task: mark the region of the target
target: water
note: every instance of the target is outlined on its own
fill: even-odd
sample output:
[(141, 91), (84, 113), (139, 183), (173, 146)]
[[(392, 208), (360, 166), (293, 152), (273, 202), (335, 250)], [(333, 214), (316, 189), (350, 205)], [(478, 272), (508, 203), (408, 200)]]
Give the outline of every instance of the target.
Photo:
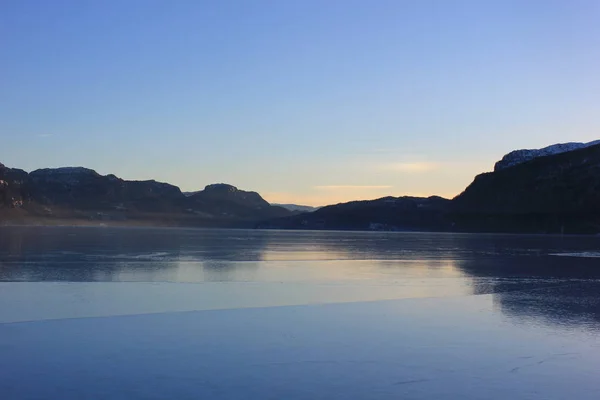
[(585, 237), (380, 233), (78, 228), (0, 228), (0, 399), (71, 399), (94, 398), (129, 399), (399, 399), (459, 398), (464, 399), (596, 399), (600, 389), (596, 374), (600, 366), (600, 237)]

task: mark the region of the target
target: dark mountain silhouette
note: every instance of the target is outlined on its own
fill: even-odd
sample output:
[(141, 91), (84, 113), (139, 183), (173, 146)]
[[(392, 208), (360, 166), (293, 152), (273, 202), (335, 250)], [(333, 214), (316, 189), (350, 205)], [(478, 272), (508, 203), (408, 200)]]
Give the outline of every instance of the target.
[(477, 176), (472, 184), (461, 194), (451, 201), (435, 197), (429, 198), (389, 197), (371, 201), (351, 202), (325, 207), (315, 212), (262, 222), (258, 227), (292, 229), (347, 229), (402, 230), (474, 231), (495, 232), (570, 233), (600, 233), (600, 144), (533, 158)]
[(118, 221), (124, 223), (151, 223), (172, 225), (246, 227), (251, 226), (259, 219), (280, 217), (293, 214), (280, 207), (273, 207), (255, 192), (247, 192), (225, 184), (210, 185), (191, 196), (184, 195), (178, 187), (153, 180), (145, 181), (127, 181), (112, 175), (102, 175), (91, 169), (76, 167), (37, 170), (30, 173), (21, 170), (11, 169), (1, 165), (0, 170), (0, 216), (7, 220), (19, 218), (27, 222), (42, 218), (47, 222), (55, 220), (89, 220)]
[(216, 216), (222, 216), (248, 219), (252, 219), (270, 217), (278, 217), (291, 215), (291, 212), (282, 207), (272, 206), (257, 193), (240, 190), (231, 185), (221, 183), (209, 185), (202, 191), (196, 192), (187, 198), (186, 204), (192, 209), (209, 213)]
[(273, 203), (272, 205), (282, 207), (294, 212), (312, 212), (317, 210), (322, 207), (306, 206), (307, 205), (290, 204), (277, 204)]
[(306, 213), (295, 216), (268, 221), (257, 226), (266, 228), (301, 229), (384, 230), (445, 230), (451, 224), (445, 215), (451, 201), (438, 197), (423, 198), (413, 197), (385, 197), (379, 199), (367, 201), (357, 201), (328, 206), (311, 213)]
[(28, 178), (28, 173), (22, 170), (9, 168), (0, 163), (0, 207), (7, 208), (18, 208), (22, 206), (23, 199), (26, 195), (26, 188), (25, 188)]
[(46, 221), (117, 221), (124, 224), (141, 223), (180, 226), (246, 227), (294, 229), (401, 230), (566, 233), (600, 233), (600, 145), (587, 145), (583, 147), (575, 146), (573, 150), (547, 151), (538, 152), (534, 158), (521, 157), (515, 162), (479, 176), (456, 198), (449, 200), (438, 197), (389, 197), (368, 201), (357, 201), (324, 207), (313, 212), (299, 213), (271, 205), (257, 193), (240, 190), (228, 184), (209, 185), (203, 190), (184, 194), (177, 186), (154, 181), (127, 181), (112, 175), (103, 176), (90, 169), (76, 167), (37, 170), (30, 173), (0, 165), (0, 217), (2, 221), (31, 223), (42, 219)]
[(461, 194), (452, 201), (452, 214), (463, 229), (474, 230), (549, 232), (568, 232), (589, 233), (600, 232), (600, 144), (559, 154), (540, 157), (517, 165), (477, 176), (472, 184)]
[(103, 176), (93, 170), (84, 168), (59, 168), (36, 170), (29, 174), (28, 186), (31, 199), (37, 203), (49, 206), (58, 206), (83, 210), (96, 210), (100, 211), (117, 210), (131, 210), (149, 212), (171, 212), (176, 211), (181, 207), (180, 202), (183, 196), (180, 190), (175, 186), (154, 181), (127, 181), (112, 175)]

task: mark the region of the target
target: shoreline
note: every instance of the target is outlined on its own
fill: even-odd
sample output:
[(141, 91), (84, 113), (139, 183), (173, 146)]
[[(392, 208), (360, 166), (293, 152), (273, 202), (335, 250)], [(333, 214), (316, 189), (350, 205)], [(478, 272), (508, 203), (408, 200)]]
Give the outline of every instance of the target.
[(501, 231), (483, 230), (478, 231), (456, 230), (452, 231), (448, 230), (383, 230), (327, 228), (317, 229), (271, 228), (259, 228), (246, 226), (242, 226), (234, 224), (218, 226), (214, 225), (190, 225), (162, 223), (155, 221), (146, 221), (140, 220), (135, 223), (131, 223), (131, 221), (107, 221), (67, 220), (63, 219), (57, 220), (48, 219), (43, 221), (29, 221), (25, 222), (7, 221), (0, 222), (0, 229), (5, 228), (44, 228), (48, 227), (65, 228), (143, 228), (168, 229), (231, 230), (264, 231), (317, 232), (338, 232), (383, 233), (389, 234), (393, 233), (404, 234), (408, 233), (413, 234), (455, 234), (459, 235), (463, 234), (468, 235), (476, 234), (493, 235), (506, 235), (558, 237), (566, 236), (573, 237), (579, 236), (586, 237), (600, 237), (599, 233), (574, 233)]

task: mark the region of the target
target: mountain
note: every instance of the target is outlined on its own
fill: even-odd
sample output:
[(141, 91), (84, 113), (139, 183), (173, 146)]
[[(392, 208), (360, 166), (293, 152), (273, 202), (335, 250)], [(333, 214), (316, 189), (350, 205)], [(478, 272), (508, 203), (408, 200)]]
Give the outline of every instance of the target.
[(176, 211), (180, 208), (178, 203), (184, 196), (176, 186), (151, 180), (147, 181), (127, 181), (112, 175), (103, 176), (90, 169), (79, 167), (68, 167), (52, 169), (41, 169), (29, 173), (28, 192), (34, 202), (48, 206), (57, 206), (82, 210), (94, 210), (99, 211), (118, 210), (122, 211), (129, 210), (144, 212), (171, 212)]
[[(575, 233), (600, 233), (600, 146), (599, 141), (583, 145), (574, 145), (570, 151), (563, 145), (552, 146), (547, 150), (540, 151), (531, 159), (513, 159), (513, 165), (497, 167), (495, 171), (479, 175), (465, 191), (451, 201), (441, 198), (388, 197), (376, 200), (344, 203), (321, 208), (315, 212), (260, 222), (257, 227), (289, 229), (345, 229), (368, 230), (425, 230), (471, 232)], [(513, 153), (504, 157), (505, 162), (518, 153)]]
[(501, 168), (496, 171), (479, 175), (469, 187), (452, 201), (453, 215), (465, 229), (505, 231), (558, 232), (562, 231), (583, 233), (600, 232), (600, 144), (592, 144), (578, 149), (531, 159), (508, 168)]
[(268, 221), (258, 224), (258, 228), (301, 229), (372, 230), (445, 230), (451, 225), (445, 215), (450, 204), (450, 200), (435, 196), (430, 198), (407, 197), (386, 197), (374, 200), (364, 201), (356, 201), (323, 207), (314, 212)]
[(0, 163), (0, 207), (16, 209), (22, 207), (24, 197), (26, 197), (26, 190), (25, 185), (29, 175), (23, 170), (9, 168)]
[(261, 219), (282, 217), (292, 213), (280, 207), (273, 207), (255, 192), (246, 192), (225, 184), (208, 185), (204, 190), (189, 196), (184, 195), (178, 187), (153, 180), (141, 181), (132, 181), (124, 180), (113, 175), (102, 175), (93, 170), (81, 167), (47, 168), (34, 171), (30, 173), (20, 170), (8, 168), (0, 164), (0, 217), (5, 220), (18, 217), (24, 221), (88, 220), (119, 221), (123, 223), (136, 223), (170, 225), (201, 226), (246, 227)]
[(283, 207), (272, 206), (257, 193), (240, 190), (231, 185), (221, 183), (206, 186), (204, 190), (194, 193), (186, 198), (186, 203), (191, 209), (214, 215), (223, 217), (247, 219), (260, 218), (266, 218), (270, 217), (275, 218), (290, 215), (291, 213)]
[(349, 202), (320, 208), (316, 211), (300, 213), (267, 202), (257, 192), (245, 191), (224, 183), (208, 185), (203, 190), (184, 194), (177, 186), (155, 181), (127, 181), (112, 175), (102, 175), (91, 169), (75, 167), (36, 170), (30, 173), (0, 165), (0, 222), (35, 223), (57, 223), (61, 221), (105, 221), (126, 224), (167, 225), (172, 226), (249, 227), (295, 229), (409, 230), (425, 230), (471, 232), (600, 233), (600, 141), (583, 144), (559, 144), (544, 149), (511, 152), (497, 164), (494, 171), (478, 175), (463, 193), (451, 200), (435, 197), (386, 197), (374, 200)]
[(494, 171), (497, 171), (517, 165), (531, 160), (540, 157), (554, 155), (584, 148), (600, 144), (600, 140), (587, 143), (569, 143), (555, 144), (541, 149), (527, 150), (516, 150), (507, 154), (499, 161), (495, 165)]
[(290, 204), (280, 204), (272, 203), (272, 205), (282, 207), (290, 211), (295, 212), (300, 212), (302, 213), (307, 212), (311, 212), (315, 211), (321, 207), (315, 207), (302, 205)]

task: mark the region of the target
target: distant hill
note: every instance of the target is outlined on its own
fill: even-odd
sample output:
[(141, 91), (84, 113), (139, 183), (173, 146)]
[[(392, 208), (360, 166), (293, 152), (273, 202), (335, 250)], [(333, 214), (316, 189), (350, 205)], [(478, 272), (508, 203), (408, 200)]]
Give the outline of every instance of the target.
[(17, 216), (21, 219), (29, 221), (42, 220), (81, 220), (128, 223), (153, 223), (169, 225), (200, 226), (247, 227), (264, 218), (273, 218), (291, 215), (291, 212), (281, 207), (273, 207), (257, 193), (242, 191), (230, 185), (223, 184), (209, 185), (205, 189), (190, 196), (184, 195), (179, 188), (173, 185), (152, 180), (146, 181), (127, 181), (112, 175), (100, 175), (96, 171), (81, 167), (69, 167), (37, 170), (30, 173), (20, 170), (8, 168), (0, 164), (0, 218), (6, 220)]
[(106, 223), (249, 228), (383, 230), (409, 230), (472, 232), (600, 233), (600, 144), (590, 143), (560, 144), (537, 150), (522, 150), (506, 154), (493, 171), (479, 175), (462, 193), (452, 200), (436, 197), (388, 197), (367, 201), (356, 201), (323, 207), (315, 210), (304, 206), (286, 205), (271, 205), (256, 192), (245, 191), (224, 183), (209, 185), (199, 192), (182, 193), (177, 186), (155, 181), (127, 181), (112, 175), (102, 175), (91, 169), (74, 167), (35, 170), (30, 173), (0, 165), (0, 223)]
[(311, 213), (288, 217), (264, 222), (257, 226), (264, 228), (297, 229), (332, 229), (355, 230), (445, 230), (450, 224), (445, 215), (451, 201), (440, 197), (421, 198), (415, 197), (385, 197), (379, 199), (367, 201), (356, 201), (323, 207)]
[(312, 212), (317, 210), (321, 207), (305, 206), (306, 205), (287, 204), (282, 204), (272, 203), (273, 206), (277, 206), (282, 207), (289, 210), (289, 211), (296, 212)]
[(576, 144), (552, 146), (534, 154), (527, 153), (525, 158), (507, 155), (502, 159), (513, 164), (497, 166), (495, 171), (477, 176), (474, 181), (462, 194), (451, 200), (439, 198), (389, 197), (375, 200), (345, 203), (324, 207), (312, 213), (260, 222), (257, 227), (289, 229), (347, 229), (370, 230), (426, 230), (472, 232), (600, 233), (600, 144), (593, 142), (580, 145)]
[(290, 215), (291, 212), (282, 207), (272, 206), (257, 193), (240, 190), (231, 185), (221, 183), (209, 185), (203, 190), (197, 192), (186, 198), (186, 203), (191, 209), (203, 212), (207, 212), (212, 215), (251, 220), (268, 217), (278, 217)]

